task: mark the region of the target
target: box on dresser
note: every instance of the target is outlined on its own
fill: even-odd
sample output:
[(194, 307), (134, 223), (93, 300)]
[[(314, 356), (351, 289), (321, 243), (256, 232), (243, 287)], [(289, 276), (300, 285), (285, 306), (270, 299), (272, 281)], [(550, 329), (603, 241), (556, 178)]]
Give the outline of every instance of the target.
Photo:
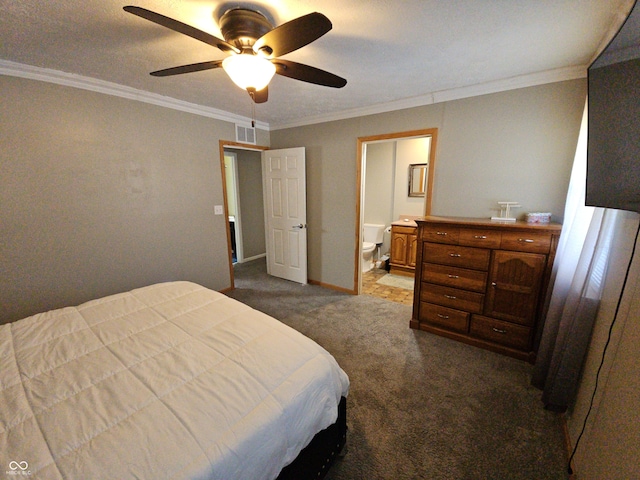
[(535, 361), (534, 339), (543, 307), (561, 229), (561, 225), (555, 223), (537, 224), (522, 222), (497, 222), (486, 219), (429, 216), (418, 219), (415, 285), (413, 315), (410, 324), (411, 328), (420, 329), (531, 362)]

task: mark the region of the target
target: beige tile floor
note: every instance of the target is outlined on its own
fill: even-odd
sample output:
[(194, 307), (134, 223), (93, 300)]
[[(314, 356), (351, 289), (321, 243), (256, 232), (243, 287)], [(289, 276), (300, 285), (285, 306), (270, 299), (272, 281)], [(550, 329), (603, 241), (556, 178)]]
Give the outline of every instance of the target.
[(376, 283), (381, 277), (388, 273), (383, 269), (374, 268), (362, 275), (362, 294), (367, 294), (391, 301), (408, 305), (413, 305), (413, 291)]

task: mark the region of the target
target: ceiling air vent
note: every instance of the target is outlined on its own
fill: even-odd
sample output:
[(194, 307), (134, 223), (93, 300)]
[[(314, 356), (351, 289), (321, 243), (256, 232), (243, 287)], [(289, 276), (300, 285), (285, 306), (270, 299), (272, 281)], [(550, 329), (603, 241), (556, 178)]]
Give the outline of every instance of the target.
[(236, 124), (236, 141), (242, 143), (246, 143), (256, 145), (256, 135), (254, 127), (245, 126)]

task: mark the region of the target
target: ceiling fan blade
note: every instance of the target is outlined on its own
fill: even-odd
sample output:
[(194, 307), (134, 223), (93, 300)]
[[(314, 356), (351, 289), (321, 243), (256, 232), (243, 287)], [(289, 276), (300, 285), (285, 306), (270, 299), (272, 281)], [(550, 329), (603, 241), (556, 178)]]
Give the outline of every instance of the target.
[(277, 27), (265, 34), (254, 43), (253, 50), (257, 53), (261, 53), (269, 58), (279, 57), (298, 49), (312, 42), (331, 30), (332, 24), (328, 18), (322, 14), (315, 12), (292, 20)]
[(231, 52), (240, 53), (240, 50), (225, 41), (203, 31), (191, 26), (176, 20), (154, 12), (140, 7), (132, 6), (126, 6), (122, 8), (127, 12), (133, 14), (157, 24), (191, 37), (212, 46), (216, 47), (225, 52)]
[(218, 68), (222, 66), (222, 60), (214, 61), (204, 62), (192, 64), (169, 68), (152, 72), (150, 74), (157, 77), (163, 77), (206, 70)]
[(279, 59), (271, 60), (276, 67), (276, 73), (283, 76), (310, 83), (336, 88), (341, 88), (346, 86), (347, 80), (331, 73), (317, 68), (295, 62)]
[(268, 86), (259, 91), (255, 91), (257, 90), (251, 88), (247, 89), (248, 92), (251, 97), (255, 103), (263, 103), (267, 102), (268, 98)]

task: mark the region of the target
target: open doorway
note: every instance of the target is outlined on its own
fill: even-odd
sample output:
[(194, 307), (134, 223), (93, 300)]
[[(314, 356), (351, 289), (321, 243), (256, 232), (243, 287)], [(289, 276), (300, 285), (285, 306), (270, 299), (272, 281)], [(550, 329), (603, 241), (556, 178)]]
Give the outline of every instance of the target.
[[(273, 150), (262, 146), (251, 147), (241, 143), (220, 140), (219, 144), (225, 214), (228, 218), (226, 224), (231, 288), (235, 288), (234, 277), (234, 263), (266, 257), (268, 274), (300, 283), (307, 284), (306, 183), (304, 148), (300, 147)], [(244, 168), (252, 163), (252, 169)], [(231, 167), (235, 163), (236, 171)], [(237, 198), (237, 205), (232, 204)]]
[(233, 265), (259, 258), (266, 255), (265, 244), (264, 213), (262, 187), (262, 177), (261, 152), (269, 148), (264, 146), (250, 146), (240, 143), (228, 141), (220, 141), (220, 160), (223, 186), (225, 215), (228, 220), (226, 224), (231, 288), (234, 288), (234, 280)]
[[(431, 213), (437, 134), (437, 129), (425, 129), (358, 138), (356, 229), (356, 256), (354, 278), (354, 288), (359, 294), (363, 292), (363, 277), (371, 260), (376, 267), (388, 266), (388, 257), (384, 255), (398, 250), (399, 244), (404, 242), (403, 248), (410, 252), (412, 239), (410, 226), (415, 224), (414, 219)], [(368, 231), (379, 230), (380, 225), (385, 227), (385, 233), (382, 243), (369, 255), (370, 244), (364, 245), (365, 237), (365, 223)], [(396, 266), (398, 275), (407, 277), (409, 284), (402, 278), (398, 279), (405, 289), (410, 289), (412, 298), (412, 267), (407, 259), (407, 266)], [(405, 236), (391, 236), (391, 226), (408, 220), (400, 225)], [(371, 270), (366, 282), (371, 281), (371, 274), (381, 273), (380, 278), (385, 271)], [(370, 284), (367, 283), (367, 293), (371, 293)], [(393, 280), (390, 276), (383, 280)]]

